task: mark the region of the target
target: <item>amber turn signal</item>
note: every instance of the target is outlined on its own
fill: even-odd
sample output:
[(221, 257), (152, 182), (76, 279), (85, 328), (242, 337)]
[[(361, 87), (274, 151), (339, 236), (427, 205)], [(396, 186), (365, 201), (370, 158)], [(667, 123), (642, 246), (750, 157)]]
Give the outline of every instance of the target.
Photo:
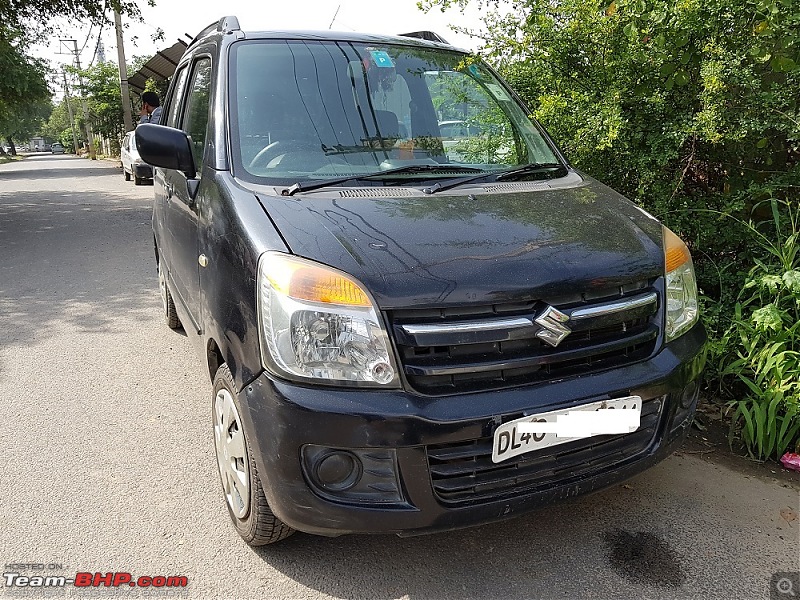
[(673, 271), (677, 268), (691, 260), (691, 255), (685, 243), (673, 232), (669, 228), (663, 227), (665, 263), (665, 272), (668, 273)]
[(371, 302), (362, 288), (348, 277), (334, 270), (315, 265), (302, 259), (284, 255), (273, 254), (268, 257), (267, 277), (274, 290), (295, 299), (319, 303), (364, 307), (372, 307)]

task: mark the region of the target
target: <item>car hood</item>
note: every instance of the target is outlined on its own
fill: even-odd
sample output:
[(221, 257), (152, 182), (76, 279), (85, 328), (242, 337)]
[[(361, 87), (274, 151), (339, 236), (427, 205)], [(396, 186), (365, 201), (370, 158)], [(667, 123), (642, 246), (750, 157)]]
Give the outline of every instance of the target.
[[(663, 274), (662, 231), (658, 221), (609, 188), (590, 178), (584, 178), (578, 186), (537, 189), (524, 183), (501, 186), (511, 191), (469, 194), (461, 189), (426, 196), (350, 197), (341, 187), (287, 197), (258, 193), (259, 200), (279, 230), (292, 253), (333, 266), (358, 278), (368, 289), (382, 309), (486, 303), (493, 304), (519, 302), (649, 280)], [(359, 188), (360, 195), (369, 188)]]

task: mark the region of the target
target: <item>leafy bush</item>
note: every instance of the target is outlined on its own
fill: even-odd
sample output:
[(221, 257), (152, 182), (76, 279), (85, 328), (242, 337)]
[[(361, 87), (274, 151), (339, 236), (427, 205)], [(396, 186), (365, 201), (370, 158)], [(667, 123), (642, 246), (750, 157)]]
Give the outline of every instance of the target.
[(745, 387), (736, 396), (728, 404), (733, 411), (732, 434), (736, 425), (741, 427), (742, 440), (751, 456), (762, 460), (771, 456), (778, 458), (790, 447), (800, 431), (800, 297), (800, 221), (797, 207), (774, 200), (768, 201), (771, 211), (774, 237), (763, 232), (759, 226), (749, 223), (748, 228), (766, 256), (764, 260), (756, 259), (735, 307), (735, 315), (731, 326), (722, 338), (722, 347), (728, 346), (728, 352), (723, 355), (722, 377), (732, 376)]
[[(796, 437), (796, 389), (786, 377), (796, 376), (797, 320), (783, 274), (790, 271), (772, 252), (780, 245), (784, 258), (796, 251), (798, 240), (783, 232), (789, 223), (780, 218), (767, 230), (762, 222), (797, 205), (800, 187), (800, 0), (545, 0), (471, 0), (483, 6), (487, 31), (481, 53), (504, 75), (577, 166), (621, 192), (663, 220), (689, 244), (694, 257), (714, 362), (707, 372), (710, 389), (720, 389), (723, 402), (734, 402), (734, 422), (742, 424), (742, 438), (755, 457), (773, 455)], [(422, 0), (422, 8), (468, 5), (470, 0)], [(784, 326), (776, 330), (779, 317)]]

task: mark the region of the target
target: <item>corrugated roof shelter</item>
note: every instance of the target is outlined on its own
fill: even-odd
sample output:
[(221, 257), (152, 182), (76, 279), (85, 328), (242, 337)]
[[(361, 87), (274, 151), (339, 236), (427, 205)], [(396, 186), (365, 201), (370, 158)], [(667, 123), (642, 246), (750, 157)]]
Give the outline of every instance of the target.
[(186, 42), (178, 40), (174, 45), (166, 49), (159, 51), (133, 75), (129, 78), (128, 83), (130, 87), (135, 93), (141, 94), (144, 90), (147, 79), (151, 79), (158, 81), (166, 80), (172, 76), (177, 66), (180, 59), (188, 46)]

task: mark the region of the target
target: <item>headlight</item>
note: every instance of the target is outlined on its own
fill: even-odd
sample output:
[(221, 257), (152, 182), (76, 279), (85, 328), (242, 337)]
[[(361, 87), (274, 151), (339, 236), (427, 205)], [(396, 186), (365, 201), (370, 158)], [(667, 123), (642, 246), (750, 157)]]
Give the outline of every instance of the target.
[(691, 257), (688, 249), (681, 239), (665, 226), (663, 231), (666, 283), (666, 336), (667, 342), (673, 340), (686, 332), (695, 324), (699, 317), (696, 280)]
[(284, 377), (309, 381), (350, 384), (359, 386), (398, 387), (397, 371), (386, 333), (373, 303), (363, 286), (346, 274), (327, 266), (308, 260), (277, 252), (265, 252), (259, 260), (257, 288), (262, 360), (264, 367)]

